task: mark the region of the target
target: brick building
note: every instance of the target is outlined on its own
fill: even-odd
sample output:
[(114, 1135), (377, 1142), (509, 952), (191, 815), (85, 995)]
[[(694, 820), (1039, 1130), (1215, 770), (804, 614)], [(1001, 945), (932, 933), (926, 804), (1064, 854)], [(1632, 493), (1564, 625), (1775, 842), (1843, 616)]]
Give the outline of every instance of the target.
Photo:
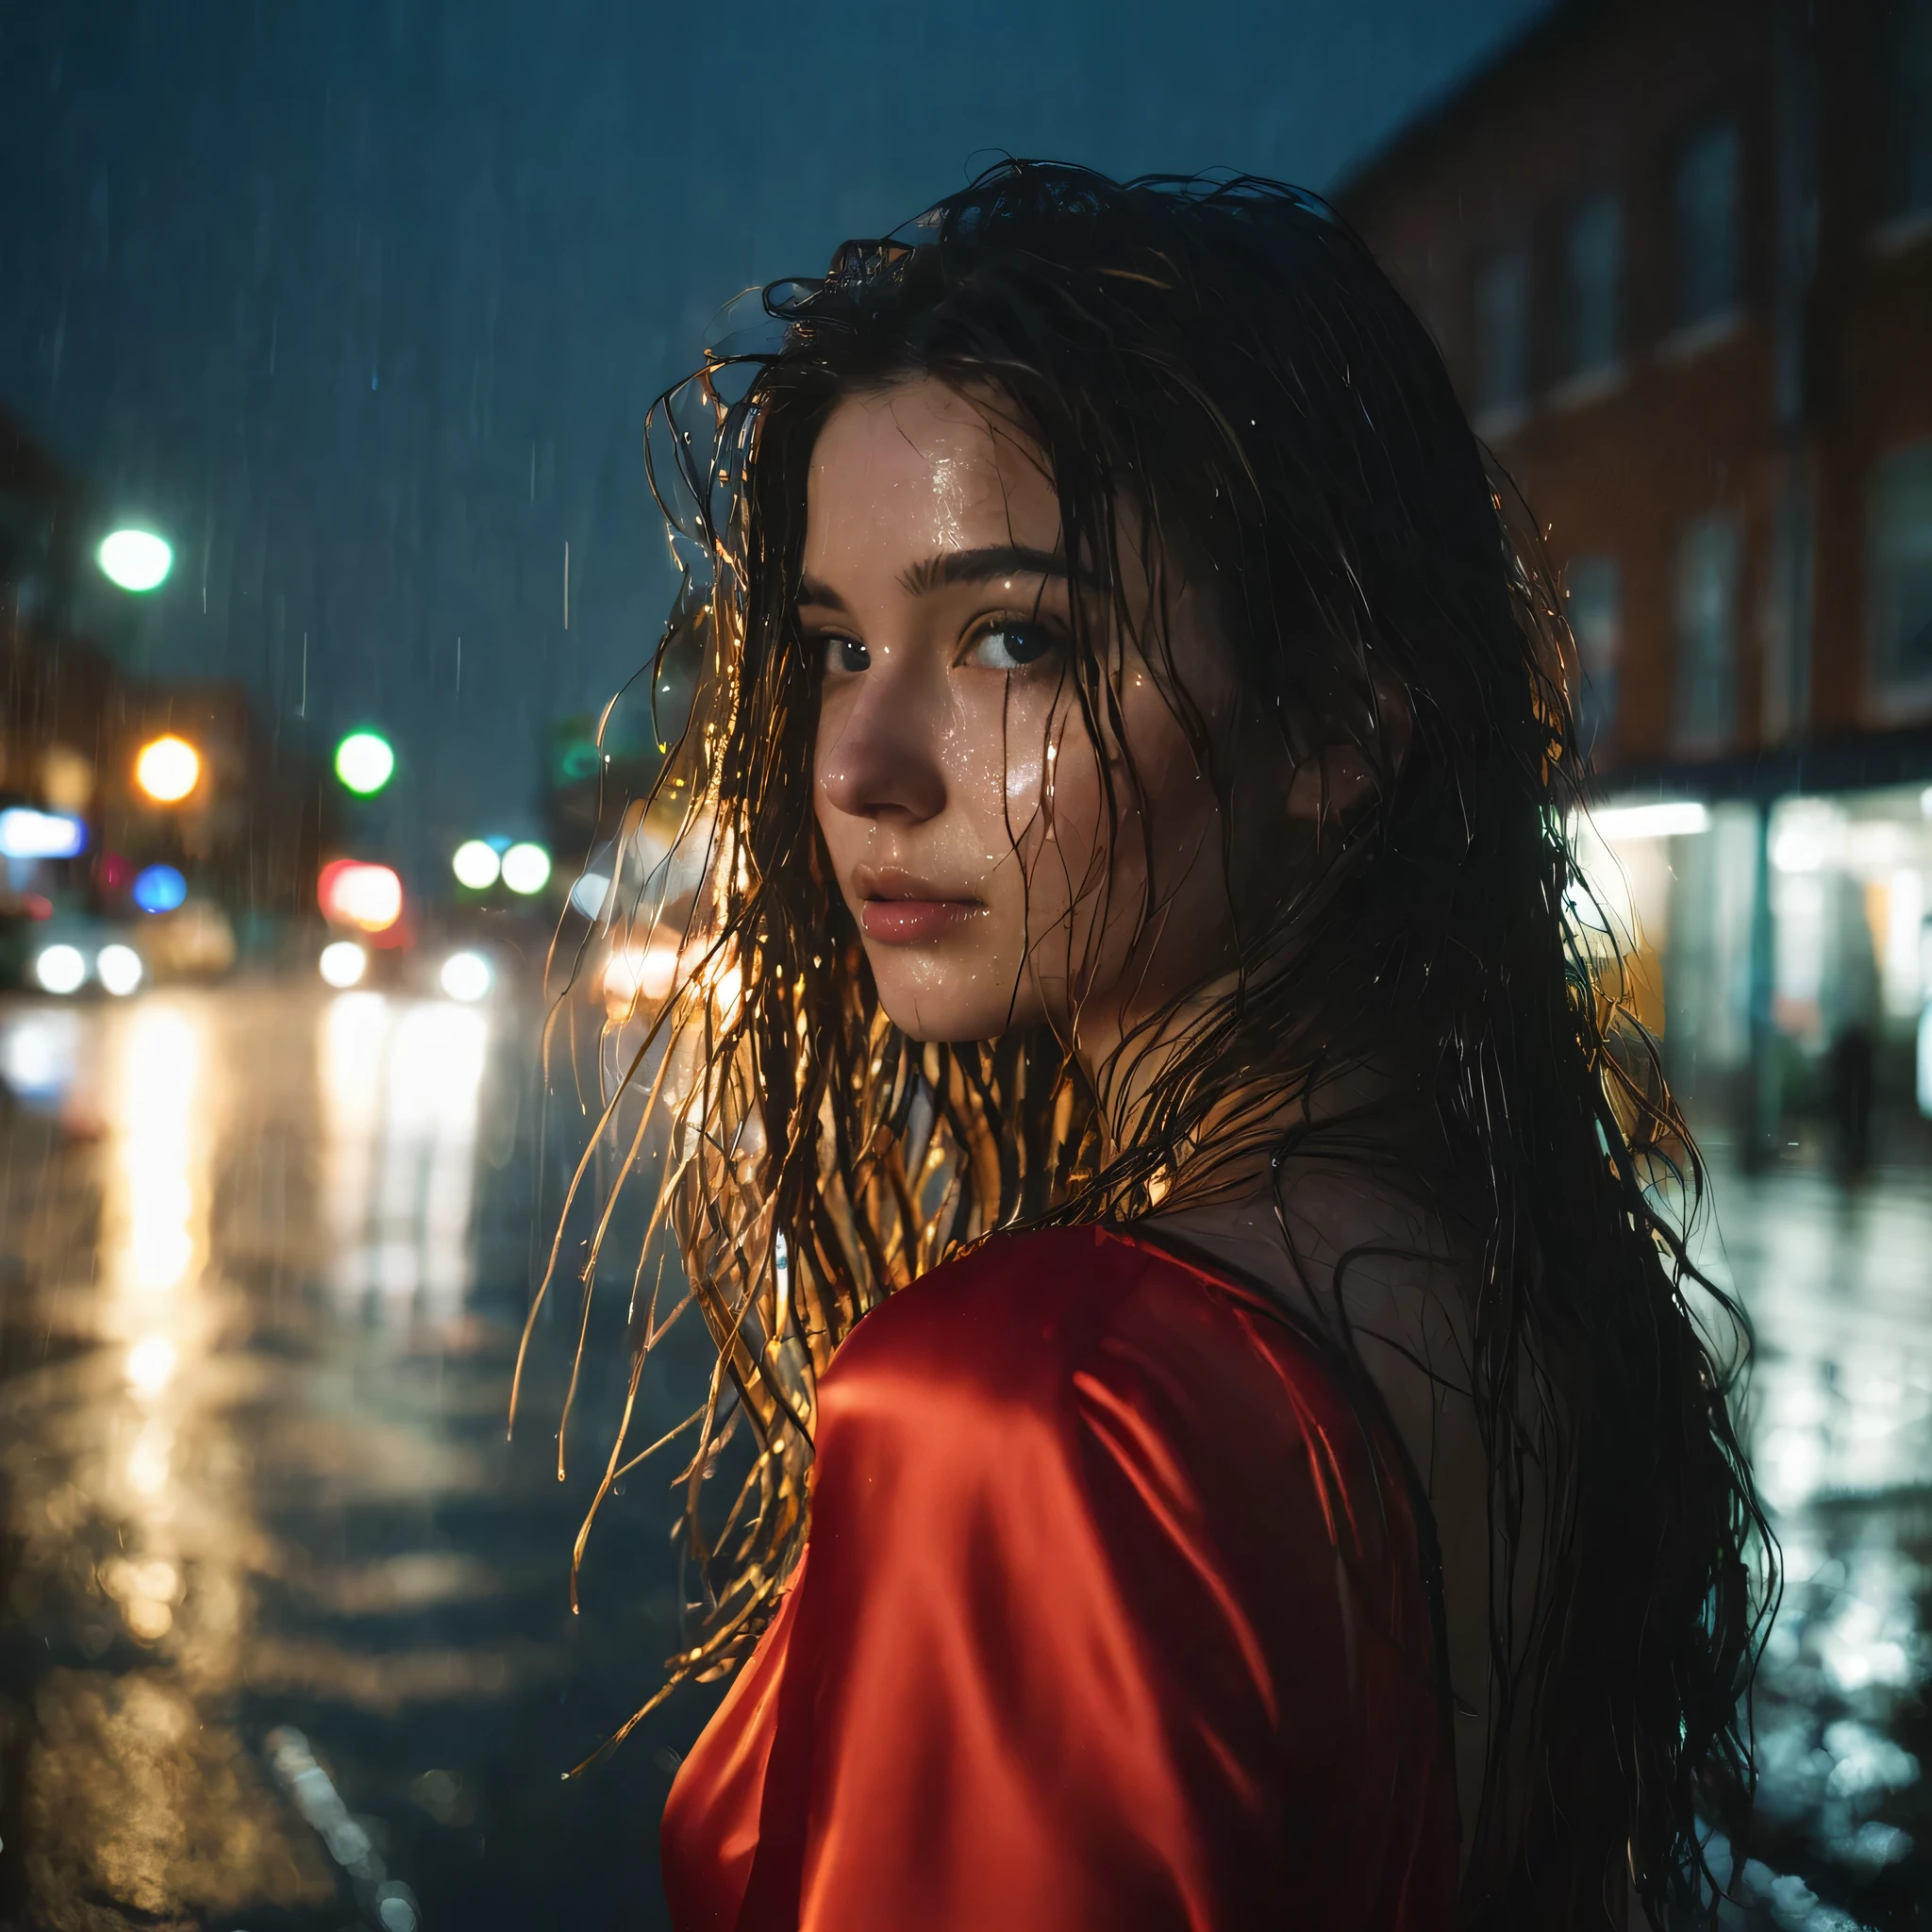
[[(1624, 841), (1618, 852), (1660, 982), (1656, 1012), (1679, 1077), (1749, 1068), (1758, 1139), (1777, 1132), (1779, 1057), (1816, 1063), (1848, 1027), (1886, 1034), (1907, 1063), (1927, 988), (1920, 956), (1932, 892), (1932, 0), (1568, 0), (1340, 190), (1339, 202), (1431, 325), (1478, 429), (1547, 532), (1583, 659), (1582, 714), (1607, 799), (1674, 801), (1679, 816), (1621, 823), (1692, 829)], [(1781, 1081), (1787, 1100), (1805, 1085), (1798, 1064)], [(1922, 1098), (1932, 1108), (1932, 1044)]]

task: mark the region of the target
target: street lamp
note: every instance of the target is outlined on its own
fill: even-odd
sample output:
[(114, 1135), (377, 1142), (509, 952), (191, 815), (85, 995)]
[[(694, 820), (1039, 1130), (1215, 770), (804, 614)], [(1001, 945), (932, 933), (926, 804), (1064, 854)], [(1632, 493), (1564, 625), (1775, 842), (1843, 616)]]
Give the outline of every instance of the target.
[(151, 800), (162, 804), (178, 804), (194, 790), (201, 774), (201, 757), (191, 744), (176, 735), (167, 734), (154, 740), (142, 747), (136, 759), (135, 775), (138, 786)]
[(157, 589), (170, 574), (174, 553), (166, 541), (152, 532), (131, 527), (115, 530), (103, 541), (95, 554), (99, 567), (109, 580), (124, 591), (140, 593)]
[(374, 795), (388, 783), (394, 771), (395, 756), (388, 741), (374, 731), (359, 730), (345, 737), (338, 746), (335, 758), (336, 774), (346, 789), (360, 796)]

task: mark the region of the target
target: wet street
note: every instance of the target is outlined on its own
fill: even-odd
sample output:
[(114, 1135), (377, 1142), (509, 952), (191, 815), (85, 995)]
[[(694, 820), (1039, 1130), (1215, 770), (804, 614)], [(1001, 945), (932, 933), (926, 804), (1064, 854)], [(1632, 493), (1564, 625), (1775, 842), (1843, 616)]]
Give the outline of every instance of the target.
[[(681, 1696), (585, 1779), (560, 1778), (651, 1692), (678, 1627), (670, 1474), (634, 1478), (590, 1544), (581, 1616), (569, 1614), (566, 1565), (621, 1393), (621, 1307), (593, 1324), (568, 1481), (557, 1481), (555, 1430), (576, 1330), (567, 1301), (540, 1329), (518, 1440), (505, 1441), (506, 1396), (535, 1249), (579, 1124), (553, 1111), (544, 1147), (531, 1010), (248, 984), (104, 1007), (19, 1000), (0, 1007), (0, 1443), (5, 1476), (0, 1632), (0, 1924), (60, 1928), (455, 1928), (661, 1925), (655, 1824), (676, 1759), (708, 1714), (708, 1693)], [(1710, 1259), (1746, 1298), (1760, 1333), (1750, 1428), (1785, 1547), (1789, 1587), (1757, 1709), (1764, 1778), (1757, 1840), (1735, 1859), (1740, 1927), (1920, 1926), (1932, 1895), (1932, 1808), (1921, 1773), (1932, 1745), (1925, 1707), (1932, 1561), (1932, 1187), (1897, 1175), (1857, 1191), (1799, 1173), (1754, 1182), (1721, 1174)], [(638, 1430), (656, 1436), (684, 1410), (654, 1370)]]
[(517, 1441), (505, 1441), (506, 1399), (531, 1263), (537, 1173), (536, 1015), (382, 995), (242, 986), (93, 1008), (25, 1002), (0, 1007), (4, 1196), (0, 1196), (0, 1442), (5, 1476), (0, 1617), (0, 1923), (25, 1927), (475, 1928), (662, 1924), (655, 1825), (676, 1757), (708, 1714), (703, 1690), (646, 1724), (608, 1763), (576, 1784), (560, 1780), (653, 1690), (677, 1631), (668, 1466), (599, 1517), (577, 1618), (568, 1612), (568, 1555), (609, 1440), (623, 1327), (593, 1324), (568, 1482), (557, 1481), (555, 1432), (575, 1334), (574, 1307), (539, 1330)]
[(1922, 1173), (1848, 1189), (1813, 1173), (1751, 1178), (1719, 1172), (1715, 1232), (1702, 1244), (1706, 1263), (1743, 1299), (1757, 1327), (1757, 1357), (1748, 1411), (1754, 1464), (1783, 1546), (1786, 1594), (1769, 1646), (1756, 1708), (1761, 1777), (1753, 1860), (1739, 1860), (1732, 1887), (1757, 1908), (1734, 1922), (1828, 1932), (1852, 1924), (1900, 1928), (1932, 1924), (1932, 1797), (1924, 1779), (1932, 1736), (1925, 1698), (1932, 1656), (1932, 1187)]

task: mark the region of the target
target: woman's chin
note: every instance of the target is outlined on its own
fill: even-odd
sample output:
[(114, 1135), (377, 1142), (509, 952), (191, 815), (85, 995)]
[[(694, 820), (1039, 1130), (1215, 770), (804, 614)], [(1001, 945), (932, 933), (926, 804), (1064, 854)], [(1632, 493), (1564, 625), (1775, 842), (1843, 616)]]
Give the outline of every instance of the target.
[(874, 969), (882, 1004), (893, 1025), (916, 1042), (954, 1043), (975, 1041), (988, 1041), (1035, 1023), (1040, 1016), (1029, 1013), (1005, 994), (990, 999), (981, 986), (946, 991), (925, 983), (915, 988), (891, 986)]

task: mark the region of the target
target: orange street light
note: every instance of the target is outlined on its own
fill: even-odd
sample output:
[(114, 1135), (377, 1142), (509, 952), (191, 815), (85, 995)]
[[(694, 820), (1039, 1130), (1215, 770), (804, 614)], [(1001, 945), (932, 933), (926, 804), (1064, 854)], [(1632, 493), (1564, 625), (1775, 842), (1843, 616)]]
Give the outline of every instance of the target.
[(201, 757), (189, 742), (171, 733), (153, 740), (141, 749), (134, 767), (137, 785), (151, 800), (162, 804), (175, 804), (186, 798), (195, 788), (201, 774)]

